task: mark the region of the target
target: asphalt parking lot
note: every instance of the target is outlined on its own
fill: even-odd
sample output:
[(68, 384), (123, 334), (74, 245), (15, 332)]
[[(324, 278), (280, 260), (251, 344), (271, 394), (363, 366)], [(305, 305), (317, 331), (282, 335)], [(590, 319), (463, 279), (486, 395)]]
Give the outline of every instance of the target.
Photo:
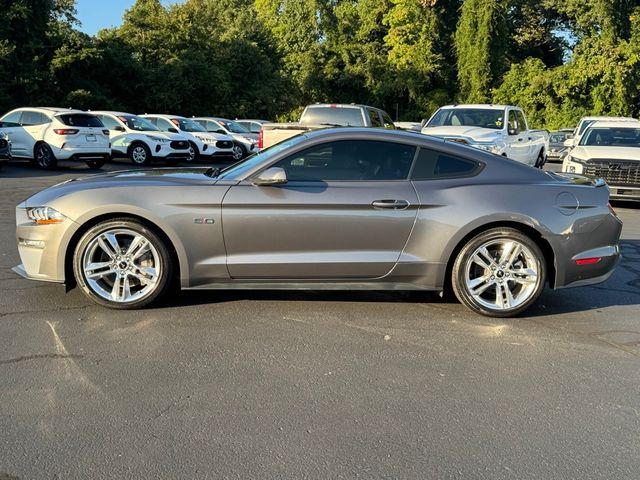
[[(10, 163), (0, 174), (0, 479), (202, 478), (489, 479), (638, 479), (640, 465), (640, 209), (629, 205), (614, 205), (623, 222), (623, 262), (606, 284), (573, 290), (547, 291), (525, 317), (513, 320), (492, 320), (474, 315), (459, 304), (441, 300), (436, 295), (396, 293), (186, 292), (154, 309), (133, 312), (113, 311), (94, 306), (77, 290), (65, 293), (63, 287), (23, 280), (9, 270), (19, 262), (14, 235), (14, 205), (46, 186), (88, 172), (83, 166), (45, 173), (26, 164)], [(129, 167), (125, 162), (106, 166), (109, 171)]]

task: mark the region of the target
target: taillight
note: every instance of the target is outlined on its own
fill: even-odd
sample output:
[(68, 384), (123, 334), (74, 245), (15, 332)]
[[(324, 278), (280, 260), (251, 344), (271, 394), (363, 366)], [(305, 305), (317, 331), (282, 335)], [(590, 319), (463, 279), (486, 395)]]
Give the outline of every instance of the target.
[(78, 133), (80, 131), (77, 129), (54, 129), (54, 132), (59, 135), (74, 135)]
[(102, 129), (103, 134), (107, 136), (109, 136), (110, 132), (108, 129), (104, 129), (103, 131)]
[(599, 263), (601, 261), (601, 257), (592, 257), (590, 258), (578, 259), (574, 262), (578, 265), (590, 265)]
[(617, 214), (609, 202), (608, 204), (608, 208), (609, 210), (613, 215), (617, 217)]
[(261, 149), (263, 148), (264, 141), (263, 140), (263, 129), (261, 129), (259, 133), (258, 142), (258, 148)]

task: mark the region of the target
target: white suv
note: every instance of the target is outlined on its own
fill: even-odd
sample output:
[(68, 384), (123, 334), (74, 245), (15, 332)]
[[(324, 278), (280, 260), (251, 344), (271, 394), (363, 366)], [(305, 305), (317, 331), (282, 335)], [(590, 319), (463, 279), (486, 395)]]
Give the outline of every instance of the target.
[(214, 158), (233, 159), (233, 151), (234, 143), (232, 138), (226, 135), (208, 132), (201, 125), (194, 121), (184, 117), (173, 115), (152, 115), (146, 114), (141, 116), (149, 121), (160, 129), (161, 131), (180, 134), (184, 136), (188, 139), (190, 144), (188, 161), (193, 161), (199, 158), (207, 160)]
[(172, 161), (189, 160), (189, 149), (190, 145), (188, 140), (185, 136), (169, 132), (161, 132), (157, 127), (147, 120), (138, 116), (127, 113), (106, 111), (94, 111), (93, 113), (101, 120), (110, 133), (112, 157), (129, 158), (135, 165), (147, 165), (153, 160), (165, 160)]
[(236, 144), (234, 147), (234, 160), (240, 160), (256, 152), (258, 140), (258, 134), (252, 133), (238, 123), (227, 119), (215, 117), (198, 117), (193, 119), (202, 126), (209, 132), (225, 134), (233, 138)]
[(54, 169), (59, 160), (83, 161), (91, 168), (101, 168), (110, 156), (111, 151), (108, 132), (97, 117), (89, 113), (77, 110), (53, 108), (20, 108), (9, 112), (0, 119), (0, 128), (10, 137), (12, 144), (12, 157), (32, 160), (42, 169)]

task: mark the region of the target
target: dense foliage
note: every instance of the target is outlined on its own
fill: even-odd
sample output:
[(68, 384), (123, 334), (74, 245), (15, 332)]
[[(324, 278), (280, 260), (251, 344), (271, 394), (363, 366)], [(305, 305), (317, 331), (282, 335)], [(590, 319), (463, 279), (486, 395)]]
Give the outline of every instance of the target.
[(78, 30), (73, 0), (0, 0), (0, 111), (23, 105), (53, 104), (91, 109), (106, 108), (137, 112), (159, 112), (292, 119), (306, 103), (325, 101), (372, 103), (403, 119), (420, 119), (447, 102), (495, 102), (519, 104), (526, 109), (536, 126), (553, 128), (571, 125), (585, 113), (629, 115), (640, 114), (640, 0), (188, 0), (166, 7), (158, 0), (138, 0), (125, 14), (121, 27), (104, 30), (92, 38)]

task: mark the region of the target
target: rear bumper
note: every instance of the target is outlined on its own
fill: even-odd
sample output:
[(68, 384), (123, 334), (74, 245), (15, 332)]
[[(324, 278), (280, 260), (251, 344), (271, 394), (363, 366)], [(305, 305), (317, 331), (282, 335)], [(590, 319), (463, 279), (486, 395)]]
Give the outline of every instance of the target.
[(108, 146), (104, 147), (86, 148), (66, 148), (62, 149), (51, 146), (52, 150), (56, 159), (60, 160), (83, 161), (102, 159), (109, 159), (111, 155), (111, 148)]
[(634, 186), (625, 186), (609, 185), (610, 189), (610, 198), (616, 200), (623, 200), (640, 201), (640, 187)]

